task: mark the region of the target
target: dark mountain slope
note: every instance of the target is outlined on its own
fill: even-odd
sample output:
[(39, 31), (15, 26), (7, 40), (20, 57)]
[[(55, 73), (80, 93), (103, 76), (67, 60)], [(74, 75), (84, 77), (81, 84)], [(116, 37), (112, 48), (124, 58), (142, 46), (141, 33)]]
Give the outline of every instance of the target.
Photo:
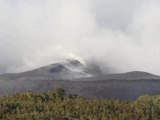
[(25, 80), (7, 81), (1, 80), (0, 83), (0, 95), (5, 95), (14, 93), (18, 92), (31, 91), (39, 92), (46, 91), (54, 89), (58, 87), (65, 89), (68, 93), (73, 94), (79, 95), (83, 96), (87, 98), (95, 98), (106, 99), (104, 98), (112, 99), (131, 100), (133, 100), (140, 96), (145, 95), (147, 95), (160, 94), (160, 81), (158, 80), (136, 80), (132, 81), (128, 80), (114, 80), (86, 81), (74, 81), (54, 80)]
[(0, 80), (28, 80), (26, 79), (35, 80), (66, 80), (70, 80), (78, 78), (83, 78), (88, 77), (97, 76), (101, 75), (101, 71), (99, 67), (95, 64), (84, 64), (77, 60), (66, 60), (68, 61), (53, 64), (43, 67), (33, 70), (21, 73), (15, 74), (6, 74), (0, 75)]
[(160, 94), (160, 77), (149, 73), (136, 71), (125, 73), (112, 74), (104, 75), (101, 74), (101, 70), (95, 65), (89, 65), (83, 64), (77, 60), (72, 60), (62, 63), (58, 63), (43, 67), (34, 70), (21, 73), (13, 74), (8, 74), (0, 75), (0, 96), (15, 93), (15, 92), (34, 91), (38, 92), (51, 90), (57, 87), (60, 87), (64, 89), (69, 93), (84, 96), (88, 98), (99, 98), (103, 99), (106, 98), (110, 99), (133, 100), (141, 95), (152, 94)]
[(99, 80), (105, 80), (109, 79), (112, 80), (110, 79), (117, 80), (139, 80), (144, 79), (146, 80), (151, 79), (160, 80), (160, 76), (151, 74), (146, 72), (137, 71), (133, 71), (131, 72), (123, 73), (111, 74), (103, 75), (95, 77), (84, 78), (76, 79), (79, 80), (84, 80), (88, 81)]

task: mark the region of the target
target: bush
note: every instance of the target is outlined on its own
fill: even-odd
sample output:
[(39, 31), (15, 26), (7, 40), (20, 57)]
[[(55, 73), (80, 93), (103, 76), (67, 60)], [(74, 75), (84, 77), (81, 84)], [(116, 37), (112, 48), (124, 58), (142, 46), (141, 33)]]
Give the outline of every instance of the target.
[(125, 102), (118, 100), (102, 100), (86, 99), (82, 97), (80, 97), (76, 95), (66, 95), (65, 91), (63, 89), (59, 88), (54, 91), (45, 93), (33, 93), (29, 92), (21, 94), (16, 94), (11, 96), (0, 98), (0, 119), (7, 120), (52, 120), (50, 119), (57, 120), (160, 120), (160, 97), (158, 96), (143, 96), (137, 99), (136, 101), (132, 102)]

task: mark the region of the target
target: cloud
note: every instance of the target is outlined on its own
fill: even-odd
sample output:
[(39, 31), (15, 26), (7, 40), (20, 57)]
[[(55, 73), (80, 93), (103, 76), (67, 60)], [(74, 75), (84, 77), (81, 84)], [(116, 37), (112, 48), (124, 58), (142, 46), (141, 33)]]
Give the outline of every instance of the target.
[(66, 0), (27, 0), (29, 1), (21, 0), (2, 0), (0, 3), (0, 72), (18, 72), (32, 69), (36, 67), (45, 65), (62, 60), (70, 56), (70, 54), (74, 54), (83, 58), (96, 61), (103, 65), (104, 73), (108, 67), (108, 66), (114, 69), (118, 72), (123, 72), (135, 70), (141, 70), (158, 74), (160, 74), (159, 61), (160, 47), (159, 49), (160, 42), (159, 40), (160, 36), (159, 32), (160, 16), (158, 13), (160, 12), (160, 2), (157, 0), (148, 1), (150, 0), (122, 0), (118, 1), (114, 0)]

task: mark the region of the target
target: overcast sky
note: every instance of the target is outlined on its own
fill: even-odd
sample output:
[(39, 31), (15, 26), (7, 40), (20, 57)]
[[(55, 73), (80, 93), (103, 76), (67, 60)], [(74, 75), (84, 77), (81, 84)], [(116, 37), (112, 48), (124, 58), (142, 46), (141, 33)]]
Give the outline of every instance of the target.
[(135, 70), (146, 71), (160, 75), (160, 4), (160, 0), (0, 0), (0, 73), (11, 72), (19, 72), (32, 69), (41, 66), (46, 65), (69, 58), (77, 56), (89, 60), (94, 60), (104, 64), (102, 66), (109, 66), (115, 69), (119, 72), (123, 72)]

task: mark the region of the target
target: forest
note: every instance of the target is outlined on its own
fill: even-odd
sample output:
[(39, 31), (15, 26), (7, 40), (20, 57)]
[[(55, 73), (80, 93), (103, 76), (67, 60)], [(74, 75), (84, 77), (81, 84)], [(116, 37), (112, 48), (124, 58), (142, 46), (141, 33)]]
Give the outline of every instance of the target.
[(67, 94), (66, 93), (63, 89), (59, 88), (56, 89), (52, 91), (41, 93), (35, 93), (31, 92), (19, 93), (2, 97), (0, 99), (0, 119), (3, 120), (160, 120), (160, 96), (143, 96), (136, 99), (138, 100), (127, 102), (128, 101), (112, 100), (104, 99), (106, 100), (94, 99), (88, 99), (80, 96)]

